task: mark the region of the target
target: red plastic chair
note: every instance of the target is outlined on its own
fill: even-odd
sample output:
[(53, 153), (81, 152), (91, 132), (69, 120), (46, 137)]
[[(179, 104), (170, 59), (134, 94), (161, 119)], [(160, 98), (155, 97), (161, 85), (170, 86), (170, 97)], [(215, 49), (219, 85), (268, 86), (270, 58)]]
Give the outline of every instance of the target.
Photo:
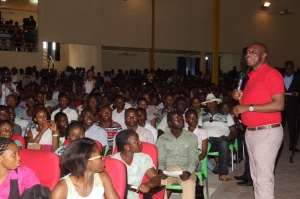
[(19, 151), (19, 153), (21, 160), (21, 165), (24, 165), (34, 170), (38, 178), (43, 186), (47, 186), (51, 190), (53, 189), (55, 185), (59, 182), (60, 178), (59, 156), (51, 152), (48, 152), (40, 150), (34, 150), (24, 149)]
[[(142, 152), (149, 155), (151, 158), (156, 169), (158, 168), (158, 151), (155, 145), (146, 142), (142, 142)], [(148, 194), (139, 194), (139, 196), (141, 199), (145, 198), (145, 199), (150, 197), (150, 195), (151, 195), (151, 198), (156, 199), (156, 198), (160, 199), (164, 198), (164, 195), (165, 189), (162, 189), (155, 193), (154, 195)], [(146, 175), (143, 178), (142, 183), (145, 183), (149, 181), (149, 180)], [(118, 153), (117, 148), (116, 146), (112, 154), (114, 154)]]
[(22, 145), (22, 149), (26, 149), (27, 148), (25, 138), (19, 135), (15, 134), (13, 134), (12, 139), (12, 140), (16, 140), (20, 141), (21, 145)]
[[(94, 140), (96, 144), (97, 144), (100, 149), (100, 152), (102, 152), (103, 148), (101, 143), (99, 141), (95, 140)], [(68, 146), (70, 143), (71, 142), (67, 139), (63, 142), (62, 146)]]
[(108, 174), (110, 177), (114, 188), (118, 194), (120, 198), (125, 198), (125, 196), (127, 189), (127, 178), (126, 167), (124, 163), (116, 159), (105, 157), (105, 170)]

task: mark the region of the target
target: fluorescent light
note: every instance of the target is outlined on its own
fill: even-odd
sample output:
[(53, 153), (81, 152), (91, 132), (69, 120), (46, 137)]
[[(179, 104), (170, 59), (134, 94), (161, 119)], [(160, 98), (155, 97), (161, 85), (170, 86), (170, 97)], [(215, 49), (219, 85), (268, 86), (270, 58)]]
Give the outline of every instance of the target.
[(52, 44), (52, 49), (55, 50), (56, 50), (56, 43), (54, 41)]
[(48, 45), (48, 43), (47, 42), (43, 42), (43, 49), (47, 49)]
[(265, 2), (264, 5), (264, 7), (269, 7), (270, 6), (270, 2)]

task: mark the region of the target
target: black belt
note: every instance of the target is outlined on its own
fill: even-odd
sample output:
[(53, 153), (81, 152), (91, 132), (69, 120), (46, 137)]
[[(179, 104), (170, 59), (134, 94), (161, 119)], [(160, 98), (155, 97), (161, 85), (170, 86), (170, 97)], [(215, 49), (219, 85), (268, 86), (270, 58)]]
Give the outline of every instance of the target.
[(281, 126), (281, 124), (277, 123), (279, 124), (273, 124), (260, 126), (254, 127), (248, 127), (247, 129), (250, 131), (262, 130), (265, 129), (276, 128)]

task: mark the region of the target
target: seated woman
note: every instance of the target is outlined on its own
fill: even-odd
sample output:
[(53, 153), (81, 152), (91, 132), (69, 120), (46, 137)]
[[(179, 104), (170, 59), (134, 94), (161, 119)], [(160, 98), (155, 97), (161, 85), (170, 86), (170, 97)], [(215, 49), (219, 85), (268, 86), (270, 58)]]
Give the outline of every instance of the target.
[[(12, 139), (13, 133), (14, 135), (13, 124), (10, 122), (12, 121), (6, 120), (0, 120), (0, 137), (5, 137), (11, 139)], [(20, 141), (16, 140), (15, 139), (15, 144), (21, 149), (22, 149), (22, 145)], [(25, 145), (24, 147), (26, 147)]]
[[(85, 132), (84, 128), (80, 122), (79, 122), (76, 121), (69, 124), (66, 129), (66, 139), (69, 140), (70, 143), (77, 139), (84, 138), (85, 136)], [(53, 153), (55, 153), (60, 156), (66, 148), (68, 146), (61, 146)]]
[(28, 131), (26, 139), (27, 143), (37, 143), (43, 145), (43, 149), (47, 151), (51, 151), (54, 152), (58, 147), (59, 138), (59, 134), (60, 134), (54, 121), (49, 121), (48, 118), (48, 112), (46, 108), (42, 107), (38, 107), (33, 110), (32, 120), (39, 125), (37, 128), (33, 128)]
[(54, 120), (56, 124), (60, 134), (59, 135), (59, 146), (62, 146), (63, 142), (64, 143), (66, 136), (66, 129), (68, 125), (69, 124), (68, 119), (66, 114), (62, 112), (58, 112), (54, 117)]
[(22, 109), (20, 114), (20, 118), (29, 122), (33, 121), (32, 120), (32, 116), (35, 103), (36, 105), (36, 100), (34, 96), (31, 95), (26, 97), (26, 109)]
[(198, 148), (201, 152), (198, 158), (199, 160), (198, 167), (197, 165), (196, 171), (200, 171), (201, 169), (201, 161), (205, 158), (207, 154), (208, 140), (208, 136), (207, 132), (203, 129), (198, 128), (198, 117), (199, 113), (194, 109), (189, 109), (185, 114), (185, 120), (189, 126), (185, 128), (190, 132), (193, 133), (197, 136), (198, 140)]
[(51, 195), (51, 199), (78, 199), (82, 198), (91, 199), (97, 198), (98, 199), (103, 198), (104, 194), (107, 199), (119, 199), (118, 195), (114, 189), (111, 181), (109, 176), (104, 170), (104, 158), (100, 154), (100, 150), (94, 141), (88, 138), (82, 138), (74, 141), (67, 147), (63, 153), (60, 158), (62, 167), (70, 171), (70, 174), (61, 179), (61, 180), (54, 188)]
[[(25, 166), (20, 166), (20, 161), (21, 161), (20, 157), (18, 153), (18, 147), (13, 140), (5, 137), (0, 137), (0, 175), (1, 173), (0, 180), (0, 198), (19, 198), (22, 193), (27, 189), (35, 185), (40, 183), (34, 172), (30, 169)], [(11, 187), (15, 187), (11, 183), (18, 183), (18, 190), (11, 190)]]
[[(152, 188), (156, 187), (160, 185), (161, 181), (155, 169), (151, 158), (147, 154), (141, 153), (142, 148), (142, 144), (137, 133), (132, 130), (128, 129), (127, 130), (123, 130), (119, 132), (116, 136), (116, 145), (119, 152), (111, 157), (115, 158), (124, 162), (127, 168), (127, 178), (129, 187), (130, 189), (131, 185), (138, 187), (136, 192), (147, 193)], [(138, 193), (129, 190), (127, 196), (128, 199), (139, 199)], [(146, 183), (141, 183), (145, 174), (148, 178), (150, 180)]]

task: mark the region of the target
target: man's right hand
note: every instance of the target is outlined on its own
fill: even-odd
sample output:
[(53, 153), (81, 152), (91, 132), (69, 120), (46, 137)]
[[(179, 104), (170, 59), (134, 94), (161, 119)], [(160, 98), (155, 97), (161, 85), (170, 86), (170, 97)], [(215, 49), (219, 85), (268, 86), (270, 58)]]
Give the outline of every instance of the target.
[(169, 176), (165, 174), (164, 174), (162, 170), (160, 169), (159, 168), (158, 173), (159, 177), (163, 180), (167, 178)]
[(232, 97), (237, 100), (241, 100), (241, 99), (243, 95), (243, 91), (239, 90), (236, 90), (236, 89), (232, 91)]

